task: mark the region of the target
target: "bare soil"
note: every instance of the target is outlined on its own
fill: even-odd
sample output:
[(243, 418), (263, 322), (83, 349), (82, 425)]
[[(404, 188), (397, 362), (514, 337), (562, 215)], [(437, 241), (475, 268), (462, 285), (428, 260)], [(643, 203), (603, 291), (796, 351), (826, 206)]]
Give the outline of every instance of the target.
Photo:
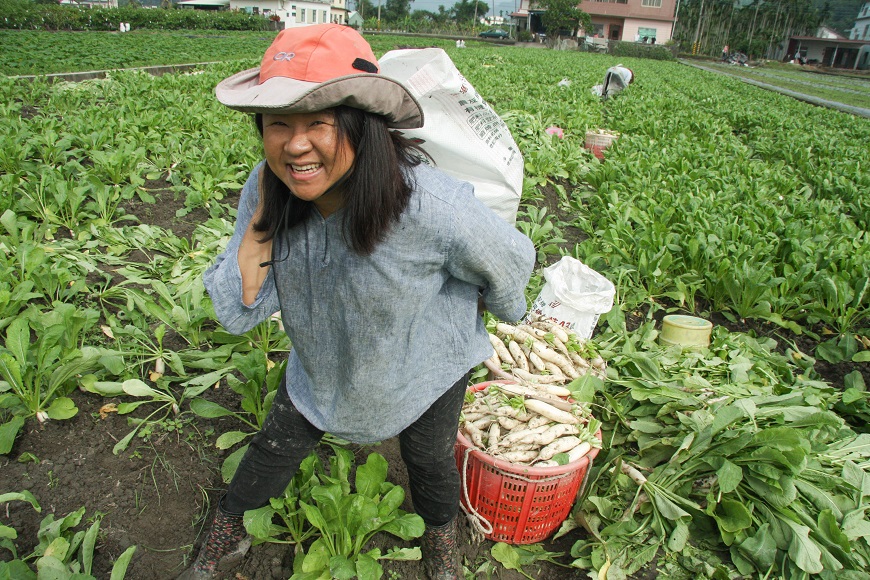
[[(207, 419), (184, 414), (178, 430), (155, 432), (147, 437), (137, 437), (127, 450), (114, 456), (112, 447), (133, 429), (126, 417), (145, 417), (144, 411), (123, 416), (101, 412), (105, 405), (123, 401), (77, 391), (71, 395), (80, 411), (69, 421), (28, 422), (9, 455), (0, 456), (0, 493), (29, 490), (41, 504), (41, 514), (24, 502), (7, 503), (0, 520), (19, 532), (15, 544), (20, 555), (30, 554), (37, 541), (40, 520), (52, 513), (57, 520), (85, 505), (87, 519), (102, 514), (101, 535), (96, 549), (94, 576), (108, 579), (113, 562), (130, 546), (138, 546), (125, 578), (132, 580), (165, 580), (177, 577), (195, 557), (209, 527), (214, 508), (225, 487), (219, 469), (228, 452), (215, 449), (214, 442), (219, 434), (238, 427), (231, 418)], [(156, 181), (146, 184), (157, 200), (153, 205), (132, 199), (123, 208), (142, 222), (171, 229), (179, 237), (189, 238), (197, 224), (209, 218), (206, 210), (198, 209), (178, 219), (175, 214), (183, 204), (165, 182)], [(236, 580), (286, 579), (292, 575), (293, 550), (285, 545), (265, 544), (253, 547), (232, 578)], [(568, 568), (570, 547), (577, 538), (570, 536), (546, 544), (547, 550), (566, 553), (565, 566), (550, 564), (526, 567), (529, 573), (543, 580), (585, 578), (585, 572)], [(395, 438), (373, 446), (353, 448), (360, 463), (373, 451), (382, 454), (389, 463), (388, 480), (408, 490), (407, 476)], [(473, 571), (487, 559), (494, 542), (474, 540), (465, 522), (459, 527), (464, 564)], [(412, 579), (424, 577), (419, 562), (384, 562), (385, 578)], [(238, 394), (225, 387), (206, 391), (202, 396), (232, 410), (240, 410)], [(383, 534), (376, 536), (370, 548), (410, 547), (417, 544)], [(501, 569), (498, 577), (508, 580), (525, 578), (517, 572)], [(184, 347), (178, 338), (166, 333), (167, 348)], [(238, 195), (226, 197), (224, 203), (235, 207)], [(413, 511), (409, 494), (402, 509)], [(143, 261), (148, 258), (139, 252), (129, 259)], [(10, 553), (0, 549), (0, 558), (9, 559)]]
[[(112, 447), (132, 429), (126, 416), (100, 412), (105, 404), (121, 402), (78, 391), (72, 395), (80, 412), (67, 421), (29, 422), (9, 455), (0, 457), (0, 492), (28, 490), (41, 502), (42, 514), (21, 501), (7, 504), (1, 520), (18, 531), (16, 545), (20, 554), (29, 554), (36, 543), (40, 520), (51, 513), (58, 519), (85, 505), (87, 518), (102, 514), (101, 535), (96, 549), (95, 577), (108, 579), (113, 561), (129, 546), (138, 546), (126, 577), (131, 580), (164, 580), (176, 577), (195, 555), (208, 527), (216, 502), (224, 489), (219, 468), (228, 452), (217, 450), (213, 443), (219, 434), (234, 427), (229, 419), (205, 419), (184, 415), (178, 430), (156, 432), (138, 439), (119, 455), (112, 454)], [(125, 209), (146, 223), (168, 227), (179, 237), (189, 237), (196, 224), (208, 217), (202, 209), (176, 219), (175, 212), (182, 204), (168, 188), (155, 193), (159, 200), (154, 204), (130, 203)], [(266, 544), (254, 547), (233, 577), (237, 580), (260, 580), (289, 578), (292, 573), (292, 550), (282, 545)], [(564, 567), (548, 563), (526, 568), (529, 575), (542, 580), (588, 578), (586, 571), (569, 568), (571, 547), (583, 532), (578, 530), (542, 545), (550, 552), (563, 552)], [(407, 476), (394, 439), (375, 446), (354, 449), (361, 462), (371, 450), (383, 454), (390, 466), (389, 481), (407, 488)], [(461, 542), (465, 566), (473, 572), (488, 558), (493, 542), (472, 540), (468, 525), (461, 525)], [(818, 369), (836, 386), (842, 387), (842, 376), (858, 367), (870, 384), (869, 365), (819, 365)], [(386, 577), (396, 579), (422, 578), (419, 562), (385, 562)], [(226, 387), (208, 390), (203, 396), (233, 410), (239, 408), (238, 396)], [(782, 335), (782, 329), (733, 323), (716, 314), (713, 320), (734, 330), (749, 330), (764, 335)], [(384, 534), (375, 538), (373, 548), (413, 545)], [(548, 188), (544, 202), (552, 213), (559, 213), (558, 195)], [(507, 580), (522, 580), (521, 574), (499, 567), (498, 577)], [(579, 231), (562, 231), (570, 248), (581, 236)], [(796, 337), (810, 353), (813, 347), (806, 337)], [(655, 570), (639, 573), (636, 578), (655, 578)], [(231, 197), (224, 202), (234, 206), (238, 200)], [(641, 321), (642, 312), (628, 318)], [(410, 496), (403, 507), (410, 512)], [(8, 552), (2, 550), (0, 557), (8, 558)]]

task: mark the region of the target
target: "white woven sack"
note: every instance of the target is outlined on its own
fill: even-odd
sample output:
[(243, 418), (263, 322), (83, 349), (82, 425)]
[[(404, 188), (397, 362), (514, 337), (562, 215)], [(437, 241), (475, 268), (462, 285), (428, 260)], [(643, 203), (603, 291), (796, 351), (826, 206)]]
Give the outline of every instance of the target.
[(533, 317), (542, 317), (575, 332), (581, 338), (591, 338), (600, 315), (606, 313), (612, 308), (615, 294), (615, 286), (605, 277), (573, 257), (563, 256), (558, 262), (543, 269), (545, 283), (526, 317), (527, 321)]
[(509, 223), (514, 224), (522, 192), (523, 174), (523, 158), (505, 123), (461, 74), (444, 50), (436, 48), (392, 50), (379, 59), (382, 74), (401, 82), (420, 103), (424, 112), (424, 128), (400, 131), (404, 136), (417, 142), (431, 157), (437, 167), (452, 176), (473, 183), (475, 190), (475, 196)]

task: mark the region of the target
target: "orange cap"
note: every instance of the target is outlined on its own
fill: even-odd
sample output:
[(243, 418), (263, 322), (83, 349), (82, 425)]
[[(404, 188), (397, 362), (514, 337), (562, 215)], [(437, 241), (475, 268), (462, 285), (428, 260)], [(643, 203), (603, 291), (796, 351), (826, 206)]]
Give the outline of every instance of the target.
[(384, 116), (389, 127), (398, 128), (418, 128), (423, 126), (423, 112), (418, 102), (400, 82), (380, 74), (376, 58), (367, 42), (352, 28), (334, 24), (323, 24), (286, 29), (280, 32), (265, 53), (260, 67), (241, 72), (222, 81), (216, 88), (216, 95), (219, 101), (230, 108), (245, 112), (282, 114), (318, 111), (342, 105), (350, 106)]

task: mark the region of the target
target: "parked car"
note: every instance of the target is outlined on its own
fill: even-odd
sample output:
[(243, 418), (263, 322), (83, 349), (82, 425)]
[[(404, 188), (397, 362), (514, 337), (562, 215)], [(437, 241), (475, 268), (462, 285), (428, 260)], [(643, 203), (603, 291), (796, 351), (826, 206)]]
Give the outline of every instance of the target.
[(483, 31), (479, 33), (479, 37), (487, 38), (504, 39), (509, 37), (509, 33), (501, 29), (490, 29), (492, 30)]

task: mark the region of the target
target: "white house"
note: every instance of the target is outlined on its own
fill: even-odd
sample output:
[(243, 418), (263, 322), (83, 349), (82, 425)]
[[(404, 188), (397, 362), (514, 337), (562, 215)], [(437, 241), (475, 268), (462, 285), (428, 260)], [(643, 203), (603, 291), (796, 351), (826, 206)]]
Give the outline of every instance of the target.
[(850, 32), (849, 38), (853, 40), (870, 40), (870, 1), (864, 3), (860, 9), (854, 25)]
[(276, 16), (283, 23), (285, 28), (315, 24), (332, 23), (345, 24), (347, 20), (346, 0), (230, 0), (230, 9), (270, 17)]
[(348, 17), (349, 11), (347, 8), (346, 0), (332, 0), (330, 16), (331, 16), (331, 22), (339, 24), (348, 24)]

